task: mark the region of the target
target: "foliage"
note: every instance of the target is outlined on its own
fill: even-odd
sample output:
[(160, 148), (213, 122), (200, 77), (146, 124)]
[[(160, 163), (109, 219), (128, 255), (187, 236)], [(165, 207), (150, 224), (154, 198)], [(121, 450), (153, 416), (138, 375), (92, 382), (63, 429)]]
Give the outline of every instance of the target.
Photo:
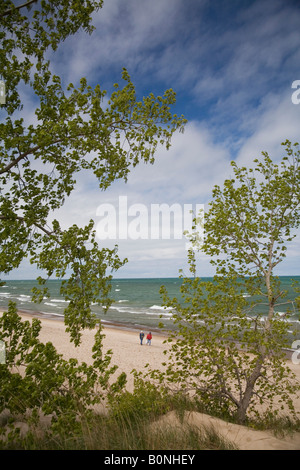
[(171, 404), (171, 398), (167, 396), (164, 390), (158, 388), (152, 383), (143, 379), (142, 374), (135, 371), (133, 371), (134, 377), (134, 389), (132, 393), (121, 388), (117, 394), (115, 387), (111, 387), (111, 392), (108, 396), (108, 400), (111, 416), (118, 420), (132, 425), (137, 424), (144, 420), (149, 422), (170, 410)]
[[(49, 221), (52, 212), (60, 208), (75, 188), (77, 173), (84, 171), (92, 172), (103, 191), (118, 178), (127, 179), (130, 168), (142, 161), (153, 163), (155, 151), (160, 144), (169, 148), (173, 132), (183, 129), (185, 119), (172, 115), (170, 109), (175, 102), (175, 93), (170, 89), (162, 96), (155, 97), (152, 93), (141, 100), (137, 99), (135, 88), (127, 71), (123, 69), (122, 77), (125, 83), (123, 89), (116, 84), (109, 100), (99, 84), (90, 87), (86, 78), (81, 79), (78, 88), (72, 83), (65, 87), (61, 78), (50, 71), (49, 51), (55, 51), (61, 42), (81, 29), (89, 33), (94, 29), (91, 23), (92, 13), (102, 7), (102, 1), (54, 0), (27, 3), (34, 8), (29, 13), (24, 6), (15, 7), (11, 0), (5, 0), (0, 4), (1, 72), (7, 88), (6, 105), (1, 108), (2, 121), (0, 125), (1, 146), (0, 151), (0, 176), (1, 182), (0, 205), (0, 231), (1, 249), (0, 272), (7, 273), (19, 266), (24, 257), (30, 256), (31, 261), (46, 272), (46, 278), (38, 278), (43, 286), (48, 276), (64, 277), (68, 268), (72, 274), (69, 281), (63, 285), (62, 294), (71, 302), (65, 316), (72, 340), (78, 345), (80, 341), (79, 328), (94, 326), (90, 308), (91, 302), (109, 305), (108, 292), (110, 275), (105, 274), (108, 270), (113, 272), (122, 265), (116, 250), (100, 249), (96, 243), (92, 220), (84, 229), (74, 225), (68, 229), (63, 229), (57, 220)], [(25, 91), (35, 96), (36, 104), (35, 116), (31, 123), (23, 115), (22, 101)], [(48, 292), (43, 287), (34, 294), (34, 301), (39, 299)]]
[[(292, 396), (300, 389), (286, 363), (282, 348), (288, 346), (287, 337), (289, 306), (285, 318), (276, 315), (275, 306), (286, 294), (280, 288), (279, 278), (273, 275), (274, 268), (285, 258), (286, 244), (295, 236), (291, 231), (299, 225), (300, 206), (299, 175), (300, 153), (296, 143), (294, 149), (288, 140), (285, 144), (287, 155), (283, 158), (280, 169), (265, 153), (263, 162), (258, 162), (255, 169), (238, 168), (233, 162), (235, 179), (226, 180), (223, 189), (215, 187), (209, 209), (205, 216), (205, 238), (203, 244), (198, 248), (211, 257), (211, 263), (217, 268), (213, 282), (205, 282), (197, 277), (195, 252), (189, 251), (190, 276), (182, 276), (181, 299), (170, 299), (165, 288), (161, 289), (165, 306), (174, 309), (173, 318), (178, 331), (171, 332), (169, 339), (171, 345), (168, 366), (165, 375), (152, 371), (153, 376), (174, 384), (182, 390), (200, 395), (206, 406), (228, 416), (235, 416), (239, 422), (245, 422), (250, 413), (259, 413), (259, 404), (269, 407), (274, 416), (281, 410), (294, 412)], [(267, 305), (267, 315), (263, 316), (263, 307)], [(197, 241), (199, 237), (192, 234), (190, 239)]]
[(41, 415), (51, 417), (51, 432), (75, 435), (80, 428), (79, 418), (83, 416), (87, 419), (92, 417), (95, 405), (101, 402), (109, 389), (109, 379), (116, 370), (116, 366), (110, 366), (112, 351), (102, 352), (103, 335), (100, 326), (95, 335), (95, 341), (92, 351), (93, 362), (89, 365), (85, 363), (79, 363), (77, 359), (65, 360), (56, 350), (52, 343), (42, 343), (39, 339), (41, 324), (40, 320), (33, 319), (32, 324), (28, 321), (22, 321), (16, 310), (16, 306), (12, 302), (7, 312), (4, 312), (0, 320), (0, 340), (5, 343), (6, 353), (6, 362), (0, 366), (0, 382), (1, 386), (0, 411), (9, 410), (12, 416), (21, 415), (27, 417), (27, 421), (32, 429), (38, 424)]
[[(49, 294), (46, 282), (49, 277), (68, 278), (62, 282), (61, 292), (68, 304), (65, 313), (65, 323), (71, 339), (77, 347), (80, 343), (82, 329), (95, 327), (96, 319), (91, 310), (92, 303), (99, 303), (106, 310), (112, 302), (110, 295), (110, 280), (113, 272), (126, 262), (119, 259), (116, 247), (111, 250), (98, 246), (92, 220), (85, 227), (73, 226), (66, 228), (52, 214), (60, 208), (76, 186), (78, 172), (91, 172), (100, 190), (105, 190), (118, 178), (127, 179), (131, 168), (141, 162), (153, 162), (157, 146), (164, 145), (169, 149), (174, 131), (183, 129), (185, 119), (170, 112), (176, 100), (174, 91), (170, 88), (161, 96), (148, 95), (139, 100), (126, 68), (122, 74), (124, 86), (114, 85), (114, 90), (109, 98), (99, 84), (91, 86), (84, 76), (76, 86), (72, 83), (66, 86), (62, 78), (52, 72), (49, 58), (67, 38), (82, 30), (90, 34), (93, 30), (92, 15), (102, 7), (102, 0), (52, 0), (28, 1), (16, 6), (12, 0), (2, 0), (0, 4), (1, 76), (6, 86), (6, 104), (1, 106), (0, 139), (0, 238), (1, 244), (0, 273), (10, 273), (26, 257), (46, 274), (38, 277), (39, 287), (33, 290), (33, 301), (40, 301)], [(101, 401), (110, 386), (116, 391), (124, 386), (126, 379), (122, 374), (113, 385), (108, 382), (116, 368), (110, 365), (111, 351), (102, 354), (102, 333), (100, 327), (95, 336), (92, 365), (81, 364), (75, 359), (65, 360), (50, 343), (44, 344), (39, 341), (40, 322), (34, 319), (31, 324), (22, 322), (16, 311), (16, 306), (11, 304), (0, 320), (0, 339), (6, 346), (6, 363), (0, 365), (0, 377), (1, 387), (0, 410), (8, 409), (12, 414), (26, 414), (31, 427), (36, 425), (41, 413), (52, 417), (51, 431), (68, 436), (77, 433), (81, 417), (89, 422), (93, 406)], [(23, 105), (29, 95), (37, 104), (33, 117)], [(18, 429), (12, 429), (11, 440), (18, 435)]]
[[(51, 436), (47, 438), (37, 434), (30, 436), (20, 437), (7, 445), (4, 449), (14, 450), (107, 450), (115, 451), (124, 450), (136, 451), (143, 450), (171, 450), (176, 451), (180, 450), (184, 451), (191, 450), (236, 450), (236, 446), (218, 433), (216, 429), (207, 428), (201, 429), (188, 423), (180, 426), (173, 425), (157, 427), (155, 422), (148, 423), (142, 418), (137, 425), (131, 428), (129, 424), (114, 420), (108, 417), (101, 415), (95, 415), (91, 425), (88, 429), (83, 424), (81, 434), (70, 436)], [(0, 449), (4, 448), (0, 440)]]
[[(122, 388), (123, 374), (109, 389), (107, 413), (99, 414), (86, 407), (76, 414), (76, 421), (70, 412), (70, 406), (66, 407), (67, 414), (63, 423), (56, 422), (49, 428), (43, 429), (38, 425), (25, 434), (20, 433), (19, 428), (13, 426), (9, 436), (0, 439), (0, 449), (48, 450), (53, 449), (82, 450), (155, 450), (168, 449), (172, 450), (203, 449), (235, 449), (234, 445), (229, 442), (214, 429), (194, 426), (184, 420), (186, 409), (191, 408), (193, 404), (184, 399), (184, 404), (162, 390), (157, 389), (154, 384), (144, 380), (141, 375), (136, 373), (134, 391), (130, 393)], [(171, 410), (176, 410), (176, 414), (172, 413), (171, 418), (175, 420), (170, 422), (167, 413)], [(180, 421), (175, 417), (182, 414)], [(73, 426), (73, 431), (67, 431)]]

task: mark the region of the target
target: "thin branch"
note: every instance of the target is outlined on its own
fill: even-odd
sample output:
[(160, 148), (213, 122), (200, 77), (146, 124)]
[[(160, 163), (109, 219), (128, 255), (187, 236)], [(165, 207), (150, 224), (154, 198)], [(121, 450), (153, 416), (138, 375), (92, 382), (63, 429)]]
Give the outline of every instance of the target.
[[(28, 155), (33, 154), (37, 151), (43, 147), (40, 145), (34, 146), (36, 147), (31, 148), (17, 157), (17, 158), (11, 161), (6, 167), (1, 170), (0, 171), (0, 175), (5, 173), (9, 171), (12, 167), (17, 165), (20, 161), (28, 156)], [(50, 144), (50, 145), (54, 145), (62, 142), (64, 140), (62, 139), (58, 139)]]
[[(51, 232), (41, 225), (35, 222), (34, 221), (33, 225), (40, 229), (42, 231), (50, 237), (53, 237), (53, 232)], [(15, 219), (16, 219), (22, 223), (26, 222), (25, 221), (24, 217), (18, 216), (16, 214)], [(10, 218), (3, 215), (0, 215), (0, 220), (10, 220)]]
[(12, 161), (6, 167), (1, 170), (0, 171), (0, 175), (5, 173), (9, 171), (12, 167), (17, 165), (19, 162), (20, 161), (25, 158), (29, 155), (37, 151), (40, 147), (41, 146), (37, 146), (33, 148), (28, 150), (27, 152), (23, 153), (18, 157)]
[(0, 17), (3, 17), (11, 14), (16, 10), (20, 10), (21, 8), (28, 7), (32, 4), (37, 2), (39, 0), (28, 0), (27, 2), (21, 5), (17, 6), (14, 5), (14, 7), (10, 9), (5, 11), (5, 12), (0, 15)]

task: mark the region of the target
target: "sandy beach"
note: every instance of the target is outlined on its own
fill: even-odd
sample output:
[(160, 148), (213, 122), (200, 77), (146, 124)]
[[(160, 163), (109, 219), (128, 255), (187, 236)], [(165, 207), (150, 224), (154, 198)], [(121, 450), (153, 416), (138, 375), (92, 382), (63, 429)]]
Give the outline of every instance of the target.
[[(146, 345), (146, 339), (140, 346), (139, 337), (139, 330), (134, 331), (111, 326), (104, 328), (104, 350), (113, 350), (112, 365), (118, 365), (117, 373), (126, 372), (128, 379), (127, 389), (131, 391), (133, 387), (133, 377), (131, 373), (132, 369), (143, 371), (146, 364), (150, 364), (151, 368), (161, 368), (161, 364), (167, 357), (162, 353), (166, 348), (166, 344), (164, 344), (165, 336), (153, 333), (151, 346)], [(293, 437), (277, 438), (270, 432), (251, 430), (245, 427), (226, 423), (220, 420), (198, 413), (188, 413), (186, 419), (196, 425), (212, 425), (228, 438), (236, 442), (240, 449), (287, 449), (300, 450), (300, 433), (295, 433)], [(39, 339), (43, 342), (51, 341), (60, 353), (67, 359), (73, 357), (88, 364), (92, 362), (92, 349), (95, 331), (87, 330), (83, 332), (82, 343), (77, 349), (69, 340), (69, 336), (65, 331), (65, 326), (62, 320), (39, 317), (42, 323), (42, 328)], [(164, 425), (170, 421), (175, 425), (181, 425), (176, 420), (176, 416), (171, 413), (159, 424)], [(294, 364), (289, 360), (289, 366), (295, 373), (300, 382), (300, 364)], [(294, 401), (296, 409), (300, 412), (300, 397)], [(33, 315), (21, 313), (23, 320), (30, 320)], [(145, 330), (145, 335), (149, 332)]]
[[(132, 370), (143, 371), (148, 362), (152, 368), (160, 368), (162, 363), (165, 359), (163, 352), (166, 348), (166, 344), (163, 343), (166, 337), (160, 334), (159, 335), (152, 332), (153, 338), (149, 347), (146, 342), (146, 336), (149, 330), (144, 330), (145, 337), (141, 346), (139, 336), (140, 330), (133, 331), (128, 329), (123, 329), (119, 327), (104, 327), (104, 332), (105, 337), (103, 342), (104, 350), (113, 350), (111, 365), (117, 365), (119, 370), (115, 373), (118, 375), (122, 372), (126, 372), (128, 380), (127, 389), (132, 392), (133, 386), (133, 377), (131, 373)], [(82, 339), (80, 347), (75, 347), (73, 343), (70, 343), (68, 334), (65, 331), (65, 326), (63, 321), (59, 321), (47, 319), (42, 319), (42, 328), (40, 338), (43, 342), (51, 341), (57, 349), (66, 359), (74, 357), (81, 361), (88, 363), (92, 363), (92, 347), (94, 343), (95, 330), (85, 330), (82, 335)], [(22, 315), (24, 319), (26, 315)]]

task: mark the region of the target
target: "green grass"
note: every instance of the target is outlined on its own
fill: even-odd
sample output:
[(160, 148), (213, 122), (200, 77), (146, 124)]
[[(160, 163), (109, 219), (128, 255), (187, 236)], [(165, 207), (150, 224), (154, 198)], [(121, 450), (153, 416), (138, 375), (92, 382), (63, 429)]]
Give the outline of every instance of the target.
[[(39, 426), (23, 436), (17, 432), (8, 437), (1, 436), (1, 429), (5, 431), (8, 421), (0, 423), (0, 449), (51, 450), (231, 450), (236, 449), (235, 445), (227, 440), (219, 434), (217, 429), (211, 427), (203, 427), (199, 428), (188, 423), (184, 420), (184, 416), (187, 411), (199, 411), (206, 414), (205, 407), (198, 401), (189, 399), (183, 395), (170, 395), (161, 390), (157, 389), (154, 385), (137, 378), (133, 394), (126, 391), (111, 395), (108, 400), (108, 414), (82, 414), (75, 428), (67, 432), (63, 427), (43, 430)], [(265, 416), (247, 423), (249, 427), (262, 430), (272, 429), (277, 438), (300, 430), (300, 420), (295, 421), (287, 417), (274, 417), (274, 415)], [(175, 414), (176, 419), (173, 425), (163, 417), (171, 411)], [(228, 416), (222, 416), (215, 414), (219, 419), (228, 420)], [(13, 421), (11, 430), (15, 430)]]
[(87, 427), (83, 422), (82, 429), (82, 433), (76, 436), (50, 435), (46, 435), (42, 438), (34, 434), (29, 435), (22, 439), (17, 439), (0, 446), (1, 449), (48, 450), (217, 450), (235, 449), (234, 445), (223, 438), (213, 428), (204, 428), (200, 430), (194, 426), (185, 424), (180, 427), (169, 425), (156, 429), (153, 423), (135, 419), (134, 423), (125, 420), (102, 416), (95, 416), (93, 422)]

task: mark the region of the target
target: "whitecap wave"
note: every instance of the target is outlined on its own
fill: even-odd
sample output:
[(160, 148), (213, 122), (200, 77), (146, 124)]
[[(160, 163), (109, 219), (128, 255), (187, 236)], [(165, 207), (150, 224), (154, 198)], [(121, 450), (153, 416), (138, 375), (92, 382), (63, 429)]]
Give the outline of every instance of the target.
[(156, 310), (166, 311), (170, 311), (174, 310), (170, 307), (166, 307), (157, 305), (154, 305), (148, 308), (155, 310), (154, 309)]

